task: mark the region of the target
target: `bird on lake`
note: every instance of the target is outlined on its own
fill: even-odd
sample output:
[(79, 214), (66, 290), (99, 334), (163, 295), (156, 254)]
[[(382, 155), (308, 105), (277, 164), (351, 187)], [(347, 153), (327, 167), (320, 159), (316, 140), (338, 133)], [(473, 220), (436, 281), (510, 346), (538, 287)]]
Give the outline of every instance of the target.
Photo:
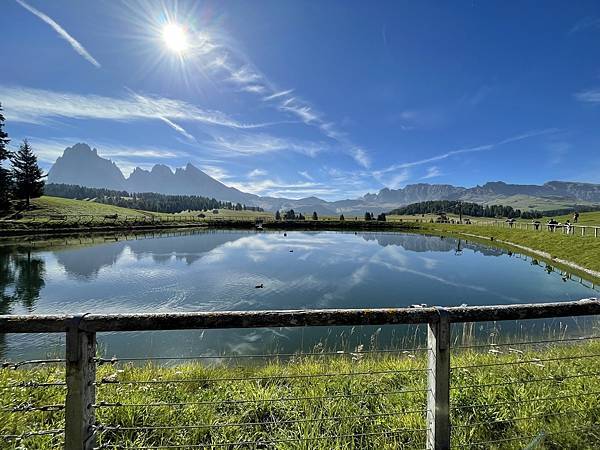
[(264, 288), (264, 284), (262, 283), (260, 284), (255, 286), (256, 289)]
[(293, 249), (290, 249), (289, 252), (292, 253), (293, 253)]

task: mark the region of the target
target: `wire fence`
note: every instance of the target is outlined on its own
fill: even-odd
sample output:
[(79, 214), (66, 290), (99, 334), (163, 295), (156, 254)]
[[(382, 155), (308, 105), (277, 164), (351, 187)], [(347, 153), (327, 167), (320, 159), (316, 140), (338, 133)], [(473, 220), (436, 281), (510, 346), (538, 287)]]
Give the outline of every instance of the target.
[[(470, 219), (467, 223), (478, 225), (489, 226), (499, 228), (526, 230), (540, 232), (556, 233), (575, 236), (592, 236), (596, 238), (600, 237), (600, 226), (586, 225), (581, 225), (573, 223), (563, 223), (555, 222), (553, 223), (549, 221), (543, 222), (536, 220), (530, 222), (518, 221), (509, 219), (505, 220), (484, 220)], [(454, 224), (461, 224), (457, 220)]]
[[(476, 307), (287, 311), (63, 316), (0, 316), (0, 333), (67, 333), (65, 356), (3, 362), (0, 371), (0, 440), (2, 448), (135, 449), (204, 448), (245, 449), (302, 449), (597, 448), (600, 444), (600, 330), (596, 319), (600, 312), (600, 300), (588, 299), (574, 302)], [(98, 333), (150, 330), (223, 329), (320, 326), (339, 327), (357, 326), (405, 327), (413, 337), (383, 342), (373, 338), (365, 343), (323, 346), (291, 352), (235, 353), (213, 354), (209, 348), (190, 356), (103, 355), (96, 347)], [(531, 321), (577, 317), (575, 330), (568, 329), (566, 318), (556, 331), (538, 337)], [(528, 326), (532, 334), (488, 333), (504, 324), (514, 326), (517, 322)]]

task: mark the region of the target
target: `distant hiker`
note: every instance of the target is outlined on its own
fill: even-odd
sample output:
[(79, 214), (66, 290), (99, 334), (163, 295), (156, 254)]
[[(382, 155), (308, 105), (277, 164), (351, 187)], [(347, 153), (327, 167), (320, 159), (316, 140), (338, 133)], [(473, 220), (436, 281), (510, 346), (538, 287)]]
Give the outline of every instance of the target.
[(578, 223), (579, 213), (577, 212), (575, 212), (573, 216), (573, 223)]

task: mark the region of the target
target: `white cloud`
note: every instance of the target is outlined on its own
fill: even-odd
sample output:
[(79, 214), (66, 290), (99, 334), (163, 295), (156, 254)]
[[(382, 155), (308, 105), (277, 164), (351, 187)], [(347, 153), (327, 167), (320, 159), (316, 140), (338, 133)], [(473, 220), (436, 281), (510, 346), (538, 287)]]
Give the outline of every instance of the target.
[(365, 168), (367, 168), (371, 165), (370, 159), (367, 154), (363, 149), (358, 148), (354, 148), (351, 150), (351, 154), (355, 161)]
[(461, 154), (477, 152), (488, 151), (500, 146), (510, 143), (519, 141), (533, 137), (553, 133), (559, 130), (553, 128), (552, 129), (536, 130), (517, 135), (492, 144), (486, 144), (478, 146), (454, 150), (427, 158), (410, 162), (395, 164), (383, 169), (374, 172), (374, 174), (380, 174), (395, 171), (401, 169), (409, 168), (449, 158), (449, 157)]
[(253, 178), (258, 177), (265, 176), (269, 173), (265, 170), (261, 169), (255, 169), (251, 171), (247, 174), (248, 179), (249, 178)]
[(51, 18), (45, 14), (29, 5), (24, 0), (16, 0), (21, 6), (30, 12), (49, 25), (58, 33), (60, 37), (67, 41), (77, 53), (83, 57), (93, 65), (99, 68), (101, 67), (100, 63), (90, 55), (88, 51), (74, 38), (63, 28)]
[(319, 120), (319, 117), (317, 113), (313, 111), (311, 107), (307, 105), (300, 105), (295, 102), (295, 99), (291, 99), (291, 102), (288, 98), (288, 100), (283, 102), (280, 106), (281, 110), (289, 112), (295, 115), (301, 119), (305, 124), (310, 124)]
[(212, 165), (204, 165), (200, 167), (205, 173), (214, 178), (220, 181), (227, 180), (232, 178), (228, 171), (220, 167)]
[(582, 102), (593, 103), (600, 103), (600, 89), (594, 89), (590, 90), (584, 91), (575, 94), (575, 98), (580, 101)]
[(310, 181), (314, 181), (314, 178), (306, 171), (299, 171), (298, 174)]
[(279, 179), (264, 179), (260, 180), (243, 182), (230, 182), (229, 185), (245, 192), (248, 192), (263, 196), (287, 196), (293, 198), (299, 198), (312, 195), (328, 194), (332, 192), (331, 189), (319, 183), (309, 182), (287, 183)]
[(241, 90), (247, 92), (260, 94), (265, 92), (266, 88), (264, 86), (257, 84), (249, 84), (251, 85), (246, 85), (241, 88)]
[(165, 117), (159, 117), (160, 121), (161, 120), (174, 129), (180, 133), (188, 139), (192, 141), (196, 141), (195, 137), (187, 132), (184, 128)]
[(420, 179), (428, 179), (441, 176), (442, 174), (441, 170), (436, 166), (432, 166), (428, 168), (426, 174)]
[(591, 28), (600, 28), (600, 18), (596, 17), (586, 17), (577, 22), (571, 29), (568, 34), (576, 33)]
[(261, 76), (253, 70), (248, 67), (249, 66), (245, 66), (231, 72), (230, 80), (238, 84), (256, 83), (257, 81), (261, 80)]
[(92, 95), (81, 95), (73, 93), (7, 86), (0, 86), (0, 94), (7, 119), (17, 122), (36, 123), (44, 123), (53, 118), (98, 119), (121, 121), (129, 121), (154, 119), (163, 121), (168, 120), (171, 127), (180, 127), (177, 131), (182, 132), (183, 128), (175, 124), (172, 120), (181, 120), (236, 129), (249, 129), (262, 127), (268, 124), (249, 124), (239, 122), (218, 111), (204, 110), (186, 102), (169, 98), (145, 96), (133, 93), (121, 98)]
[(391, 189), (397, 189), (401, 187), (410, 179), (411, 175), (410, 171), (408, 169), (404, 169), (395, 174), (388, 179), (384, 184)]
[(250, 92), (261, 95), (263, 101), (280, 100), (272, 103), (278, 110), (296, 117), (304, 124), (315, 127), (325, 136), (338, 142), (344, 151), (350, 155), (358, 164), (366, 168), (371, 164), (366, 150), (357, 148), (345, 134), (337, 130), (333, 122), (324, 120), (322, 115), (312, 105), (296, 96), (291, 96), (295, 89), (280, 90), (275, 87), (273, 83), (257, 69), (238, 51), (232, 47), (231, 42), (224, 41), (213, 45), (222, 51), (216, 53), (212, 61), (208, 63), (208, 67), (226, 72), (228, 81), (236, 85), (240, 91)]
[[(106, 158), (110, 158), (130, 166), (140, 160), (147, 159), (155, 160), (158, 159), (164, 159), (179, 158), (188, 156), (186, 153), (158, 147), (148, 146), (130, 146), (106, 142), (93, 141), (89, 143), (91, 148), (97, 148), (100, 156)], [(63, 138), (53, 139), (30, 137), (28, 139), (32, 147), (40, 162), (48, 164), (53, 164), (59, 156), (61, 156), (66, 148), (72, 146), (78, 142), (86, 142), (86, 139), (76, 138)], [(119, 168), (123, 169), (119, 163)]]
[(264, 101), (274, 100), (283, 96), (287, 96), (295, 91), (293, 90), (295, 89), (291, 89), (287, 90), (276, 92), (270, 95), (263, 98)]
[(248, 133), (232, 138), (228, 138), (217, 135), (213, 136), (213, 141), (207, 142), (206, 145), (211, 146), (218, 152), (220, 156), (227, 155), (254, 155), (275, 152), (290, 151), (303, 154), (312, 157), (314, 157), (325, 148), (317, 143), (297, 141), (273, 136), (268, 134), (261, 133), (249, 134)]

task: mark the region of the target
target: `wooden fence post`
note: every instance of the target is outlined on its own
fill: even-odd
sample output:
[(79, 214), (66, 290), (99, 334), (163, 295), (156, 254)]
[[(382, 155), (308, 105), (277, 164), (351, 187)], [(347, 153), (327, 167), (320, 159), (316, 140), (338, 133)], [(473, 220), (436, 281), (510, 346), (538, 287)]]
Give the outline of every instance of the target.
[(428, 324), (428, 382), (427, 405), (427, 450), (445, 450), (450, 448), (450, 420), (449, 415), (450, 409), (449, 405), (450, 389), (450, 324), (448, 318), (448, 311), (438, 307), (439, 317), (438, 322)]
[(96, 365), (93, 359), (96, 355), (96, 334), (81, 330), (79, 326), (83, 315), (75, 317), (67, 329), (66, 340), (66, 377), (67, 391), (65, 409), (65, 450), (92, 450), (95, 446), (95, 439), (93, 427), (95, 420), (95, 412), (92, 406), (95, 402), (95, 387)]

